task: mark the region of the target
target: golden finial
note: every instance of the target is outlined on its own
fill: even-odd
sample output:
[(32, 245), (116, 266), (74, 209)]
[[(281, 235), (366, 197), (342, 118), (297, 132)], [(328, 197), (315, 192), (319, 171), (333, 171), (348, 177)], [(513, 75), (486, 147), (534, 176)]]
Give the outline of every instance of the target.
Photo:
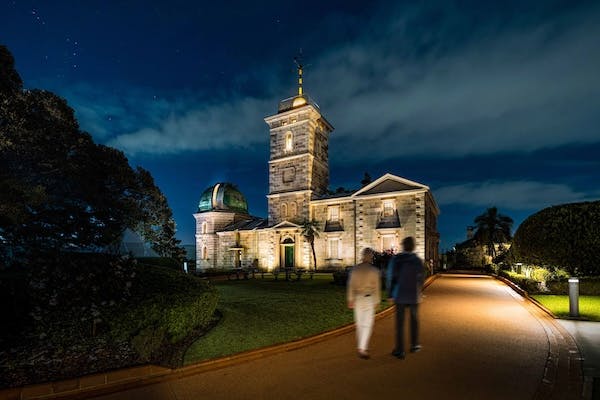
[(303, 84), (303, 80), (302, 76), (303, 72), (302, 57), (302, 50), (301, 48), (298, 57), (294, 57), (294, 61), (297, 67), (298, 71), (298, 94), (300, 97), (303, 93), (302, 84)]

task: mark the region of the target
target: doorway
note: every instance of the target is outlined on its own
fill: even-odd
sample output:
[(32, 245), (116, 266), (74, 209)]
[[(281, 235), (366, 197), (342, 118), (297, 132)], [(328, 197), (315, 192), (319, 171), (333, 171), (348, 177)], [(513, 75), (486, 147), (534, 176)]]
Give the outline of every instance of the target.
[(291, 238), (287, 238), (281, 243), (282, 249), (282, 267), (287, 269), (288, 268), (294, 268), (295, 266), (294, 259), (295, 261), (294, 246), (294, 242)]

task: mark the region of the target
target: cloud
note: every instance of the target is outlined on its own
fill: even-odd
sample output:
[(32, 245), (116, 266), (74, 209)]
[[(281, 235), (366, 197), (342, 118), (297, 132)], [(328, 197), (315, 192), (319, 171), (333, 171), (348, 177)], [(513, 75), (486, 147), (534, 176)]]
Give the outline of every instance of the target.
[(158, 124), (171, 113), (181, 111), (189, 108), (191, 104), (187, 96), (170, 101), (165, 98), (159, 98), (150, 89), (135, 87), (119, 87), (95, 86), (85, 83), (79, 83), (58, 90), (62, 96), (67, 98), (70, 106), (75, 110), (77, 118), (83, 130), (90, 132), (98, 140), (104, 142), (125, 132), (136, 130), (141, 126)]
[(172, 154), (187, 151), (218, 149), (233, 147), (243, 148), (268, 141), (268, 129), (262, 118), (273, 108), (273, 101), (250, 98), (239, 98), (223, 103), (200, 106), (179, 115), (171, 114), (160, 122), (159, 126), (143, 128), (134, 132), (119, 135), (108, 142), (109, 145), (122, 149), (131, 154), (139, 153)]
[[(411, 55), (410, 45), (397, 40), (367, 40), (350, 44), (324, 57), (316, 77), (316, 86), (327, 88), (321, 94), (320, 102), (329, 118), (338, 128), (334, 137), (345, 144), (343, 157), (363, 157), (374, 152), (383, 157), (392, 158), (402, 155), (439, 155), (450, 157), (511, 151), (527, 151), (573, 143), (598, 142), (597, 111), (600, 101), (600, 54), (596, 38), (600, 36), (600, 20), (598, 11), (587, 15), (580, 15), (576, 21), (556, 20), (519, 29), (505, 29), (452, 46), (439, 39), (434, 46), (451, 48), (431, 54)], [(410, 22), (399, 18), (394, 25), (410, 27)], [(360, 144), (363, 151), (357, 153), (354, 144)], [(400, 33), (410, 35), (409, 30)]]
[[(331, 139), (338, 157), (350, 161), (365, 160), (375, 154), (384, 159), (425, 156), (459, 157), (504, 152), (524, 152), (565, 145), (597, 142), (599, 138), (597, 112), (600, 101), (600, 55), (597, 39), (600, 35), (600, 8), (593, 5), (546, 17), (533, 18), (528, 22), (508, 12), (503, 20), (491, 14), (441, 7), (435, 25), (430, 19), (431, 9), (424, 6), (405, 6), (376, 13), (365, 19), (361, 30), (349, 40), (327, 50), (313, 60), (305, 75), (305, 88), (321, 106), (324, 116), (337, 128)], [(278, 101), (290, 92), (274, 76), (278, 67), (262, 67), (268, 94), (261, 97), (241, 93), (208, 101), (188, 93), (172, 95), (171, 99), (157, 103), (142, 89), (123, 96), (112, 95), (95, 97), (100, 101), (79, 102), (77, 109), (83, 124), (112, 145), (131, 153), (175, 154), (186, 151), (265, 145), (269, 135), (262, 118), (275, 111)], [(123, 122), (116, 124), (107, 122), (106, 114), (115, 115)]]
[(598, 200), (600, 193), (585, 193), (574, 190), (567, 185), (529, 181), (521, 181), (503, 182), (490, 181), (481, 183), (471, 183), (447, 186), (433, 190), (434, 196), (440, 205), (459, 204), (471, 206), (497, 207), (515, 210), (522, 210), (539, 209), (554, 205), (583, 201)]

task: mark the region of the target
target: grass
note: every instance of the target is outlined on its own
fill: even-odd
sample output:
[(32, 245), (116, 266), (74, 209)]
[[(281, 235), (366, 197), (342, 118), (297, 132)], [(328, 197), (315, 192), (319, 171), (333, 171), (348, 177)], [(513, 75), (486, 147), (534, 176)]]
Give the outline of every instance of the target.
[(342, 326), (352, 322), (352, 311), (346, 307), (345, 288), (332, 284), (332, 274), (315, 274), (314, 280), (304, 279), (300, 281), (289, 282), (282, 280), (260, 279), (215, 282), (220, 298), (217, 308), (223, 315), (221, 320), (215, 328), (191, 345), (185, 355), (184, 365), (212, 358), (224, 356), (279, 343), (287, 342)]
[[(533, 297), (560, 318), (565, 318), (569, 317), (569, 297), (566, 295), (533, 295)], [(600, 321), (600, 296), (579, 296), (579, 312), (581, 318), (593, 321)]]

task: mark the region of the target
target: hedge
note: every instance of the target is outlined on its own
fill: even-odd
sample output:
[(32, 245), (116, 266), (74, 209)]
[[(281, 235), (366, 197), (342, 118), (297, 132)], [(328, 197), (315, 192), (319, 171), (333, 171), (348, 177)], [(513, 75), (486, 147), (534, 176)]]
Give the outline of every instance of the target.
[[(600, 277), (593, 277), (591, 278), (579, 278), (579, 294), (582, 295), (596, 296), (600, 296)], [(568, 280), (562, 280), (558, 281), (549, 281), (545, 284), (552, 294), (560, 294), (565, 295), (569, 293), (569, 285)]]
[(544, 209), (526, 219), (519, 227), (514, 236), (511, 252), (514, 259), (521, 262), (543, 266), (561, 267), (567, 269), (572, 276), (600, 276), (600, 201), (558, 205)]
[(540, 289), (539, 282), (520, 274), (511, 271), (505, 270), (499, 270), (498, 274), (514, 283), (518, 286), (525, 291), (529, 293), (539, 293)]
[(162, 352), (161, 348), (178, 342), (184, 339), (196, 329), (208, 326), (215, 312), (218, 299), (217, 291), (207, 281), (162, 267), (138, 265), (141, 283), (134, 291), (132, 298), (133, 300), (120, 309), (108, 323), (111, 335), (119, 339), (129, 340), (136, 351), (145, 359), (149, 361)]

